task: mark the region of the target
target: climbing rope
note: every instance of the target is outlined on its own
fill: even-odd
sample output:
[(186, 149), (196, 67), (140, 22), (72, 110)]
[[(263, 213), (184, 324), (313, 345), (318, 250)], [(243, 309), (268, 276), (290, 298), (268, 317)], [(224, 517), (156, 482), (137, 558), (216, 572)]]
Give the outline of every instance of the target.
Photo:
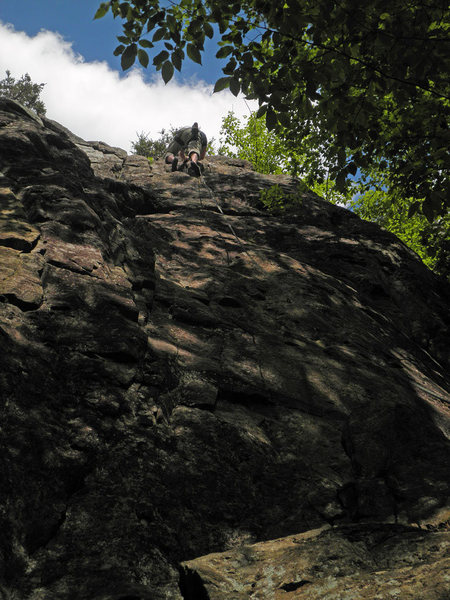
[[(200, 172), (199, 182), (205, 187), (214, 203), (215, 203), (218, 210), (224, 218), (226, 216), (212, 190), (206, 182), (204, 177), (202, 173)], [(250, 255), (244, 246), (243, 242), (239, 237), (230, 223), (225, 219), (225, 223), (241, 248), (242, 252), (246, 254), (251, 261), (256, 265), (259, 265)], [(220, 237), (223, 238), (219, 232)]]

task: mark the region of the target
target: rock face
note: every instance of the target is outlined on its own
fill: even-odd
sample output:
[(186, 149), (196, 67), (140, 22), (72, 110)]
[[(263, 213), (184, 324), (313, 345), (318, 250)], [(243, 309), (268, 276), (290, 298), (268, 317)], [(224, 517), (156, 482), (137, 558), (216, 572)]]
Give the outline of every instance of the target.
[(186, 599), (237, 600), (256, 599), (292, 600), (346, 599), (365, 600), (384, 599), (396, 597), (403, 599), (432, 598), (443, 600), (448, 597), (450, 564), (448, 533), (430, 533), (407, 527), (382, 524), (367, 524), (315, 531), (243, 547), (227, 552), (205, 556), (182, 565), (181, 588)]
[[(449, 290), (397, 238), (306, 191), (289, 177), (255, 174), (246, 162), (217, 156), (206, 161), (203, 179), (169, 172), (161, 160), (154, 163), (99, 142), (84, 142), (53, 121), (41, 119), (11, 101), (0, 99), (0, 391), (1, 395), (0, 598), (44, 600), (164, 600), (266, 598), (444, 598), (450, 582), (443, 563), (448, 544), (449, 440)], [(282, 214), (268, 213), (261, 204), (260, 191), (275, 185), (302, 199)]]

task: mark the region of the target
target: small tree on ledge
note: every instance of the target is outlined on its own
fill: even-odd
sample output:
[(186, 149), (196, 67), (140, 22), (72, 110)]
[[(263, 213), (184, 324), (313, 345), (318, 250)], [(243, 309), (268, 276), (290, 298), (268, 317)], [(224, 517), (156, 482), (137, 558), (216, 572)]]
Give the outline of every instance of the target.
[(39, 97), (45, 84), (43, 83), (39, 84), (33, 83), (29, 74), (27, 73), (17, 80), (11, 76), (11, 72), (7, 69), (6, 74), (6, 78), (0, 81), (0, 97), (4, 97), (9, 98), (18, 102), (37, 113), (37, 114), (43, 117), (47, 111), (43, 102)]
[(163, 156), (167, 147), (171, 140), (173, 131), (167, 132), (164, 128), (159, 132), (162, 136), (157, 139), (153, 139), (149, 138), (149, 135), (143, 132), (137, 134), (138, 136), (136, 141), (131, 142), (132, 149), (132, 153), (150, 158), (157, 158)]

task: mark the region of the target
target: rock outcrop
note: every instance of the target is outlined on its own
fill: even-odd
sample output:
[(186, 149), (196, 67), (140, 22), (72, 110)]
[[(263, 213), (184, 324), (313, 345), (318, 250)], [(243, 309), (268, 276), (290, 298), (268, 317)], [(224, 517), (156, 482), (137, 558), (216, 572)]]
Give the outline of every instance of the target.
[(432, 598), (443, 600), (448, 597), (449, 583), (448, 533), (430, 533), (406, 527), (374, 523), (342, 526), (332, 529), (314, 531), (242, 547), (226, 552), (198, 558), (183, 565), (181, 586), (185, 599), (240, 600), (255, 599), (294, 600), (344, 599), (367, 600), (397, 598), (403, 599)]
[[(0, 99), (0, 391), (1, 397), (0, 598), (36, 600), (196, 600), (306, 598), (420, 598), (443, 600), (448, 589), (449, 454), (449, 291), (447, 283), (433, 275), (396, 237), (305, 190), (290, 177), (257, 175), (247, 162), (214, 156), (205, 162), (204, 178), (196, 179), (99, 142), (85, 142), (51, 120), (38, 118), (16, 103)], [(264, 210), (259, 193), (275, 184), (302, 199), (278, 214)]]

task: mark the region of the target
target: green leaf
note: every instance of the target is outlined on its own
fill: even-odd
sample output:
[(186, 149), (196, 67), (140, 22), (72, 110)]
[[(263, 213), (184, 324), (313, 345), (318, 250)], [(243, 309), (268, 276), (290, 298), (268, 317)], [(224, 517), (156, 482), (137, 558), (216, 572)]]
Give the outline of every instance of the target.
[(355, 163), (354, 162), (350, 162), (347, 166), (347, 170), (351, 175), (355, 176), (357, 171), (357, 167)]
[(152, 42), (155, 43), (161, 40), (164, 36), (166, 32), (167, 31), (163, 28), (161, 28), (156, 30), (152, 38)]
[(190, 59), (199, 64), (202, 64), (201, 59), (201, 55), (197, 47), (193, 44), (188, 44), (187, 47), (187, 54)]
[(117, 40), (122, 43), (124, 44), (128, 44), (130, 41), (130, 39), (126, 36), (117, 36)]
[(162, 22), (165, 16), (165, 10), (161, 10), (152, 14), (153, 13), (150, 13), (150, 17), (147, 22), (147, 32), (149, 32), (154, 29), (154, 27)]
[(243, 56), (242, 58), (242, 62), (243, 62), (245, 68), (248, 69), (252, 67), (253, 65), (253, 60), (252, 55), (250, 52), (246, 52)]
[(174, 67), (172, 63), (168, 60), (163, 63), (162, 68), (162, 76), (165, 83), (166, 84), (172, 79), (174, 72)]
[(183, 39), (182, 38), (180, 32), (170, 33), (170, 38), (176, 45), (180, 47), (184, 47), (186, 43), (187, 42)]
[(228, 27), (228, 21), (224, 19), (224, 20), (219, 21), (218, 26), (219, 24), (219, 30), (222, 35), (227, 29)]
[(143, 47), (144, 48), (153, 48), (154, 46), (154, 44), (148, 40), (144, 39), (140, 39), (142, 40), (139, 40), (139, 45)]
[(153, 63), (156, 67), (161, 66), (161, 64), (169, 58), (169, 54), (170, 53), (165, 50), (163, 50), (157, 55), (153, 58)]
[(360, 168), (368, 169), (368, 160), (366, 156), (364, 155), (360, 157), (357, 163)]
[(290, 119), (289, 113), (285, 112), (282, 112), (278, 114), (279, 123), (280, 122), (284, 127), (289, 128), (290, 128), (292, 124), (291, 117)]
[(192, 35), (196, 32), (201, 30), (202, 29), (203, 21), (200, 19), (194, 19), (189, 25), (188, 29), (188, 33)]
[(125, 47), (124, 45), (120, 45), (118, 46), (117, 46), (113, 53), (114, 55), (115, 56), (119, 56), (124, 51)]
[(261, 106), (260, 106), (256, 114), (256, 118), (258, 119), (262, 117), (266, 113), (268, 109), (268, 105), (264, 104)]
[(228, 56), (233, 50), (233, 46), (225, 46), (221, 48), (220, 48), (216, 54), (216, 58), (224, 58)]
[(213, 93), (219, 92), (229, 87), (230, 83), (231, 77), (224, 77), (217, 80), (214, 87)]
[(239, 80), (234, 77), (231, 77), (230, 80), (229, 84), (230, 90), (231, 91), (233, 95), (237, 97), (240, 91), (241, 87)]
[(149, 58), (147, 53), (146, 51), (142, 49), (138, 49), (137, 53), (140, 64), (145, 68), (147, 67), (149, 62)]
[(231, 58), (229, 62), (227, 64), (222, 70), (224, 74), (228, 75), (232, 75), (233, 74), (237, 64), (235, 59), (233, 58)]
[(277, 110), (279, 111), (281, 107), (282, 101), (284, 94), (281, 90), (276, 90), (271, 94), (270, 99), (271, 105)]
[(178, 22), (174, 15), (170, 14), (168, 14), (166, 20), (169, 30), (174, 33), (175, 32), (177, 31), (178, 27)]
[(98, 19), (104, 17), (109, 10), (111, 3), (110, 1), (106, 2), (101, 3), (95, 14), (94, 19)]
[(184, 57), (184, 53), (179, 49), (176, 49), (172, 54), (171, 58), (173, 66), (179, 71), (181, 71), (182, 61)]
[(414, 216), (418, 211), (420, 207), (420, 202), (417, 202), (417, 201), (410, 205), (410, 206), (408, 210), (408, 218), (410, 218)]
[(277, 116), (272, 107), (269, 107), (266, 113), (266, 125), (269, 131), (271, 131), (275, 129), (277, 125), (278, 121)]
[(208, 38), (212, 39), (214, 35), (214, 30), (212, 26), (208, 22), (204, 22), (203, 27), (205, 34)]
[(137, 52), (137, 44), (133, 43), (125, 49), (122, 55), (121, 62), (122, 70), (126, 70), (131, 67), (134, 63), (136, 58)]
[(130, 8), (129, 4), (126, 2), (124, 2), (119, 5), (119, 12), (121, 17), (125, 19), (126, 17), (127, 19), (127, 14)]

